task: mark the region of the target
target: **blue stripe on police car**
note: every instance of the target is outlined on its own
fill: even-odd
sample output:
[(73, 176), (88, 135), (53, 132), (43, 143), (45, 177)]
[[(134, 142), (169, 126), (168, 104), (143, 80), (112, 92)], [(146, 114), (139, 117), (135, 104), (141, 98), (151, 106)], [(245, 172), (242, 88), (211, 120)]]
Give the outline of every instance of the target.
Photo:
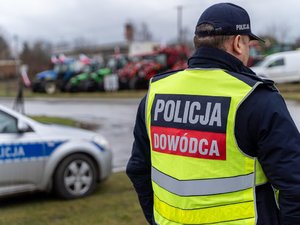
[(63, 141), (50, 141), (52, 142), (31, 143), (9, 144), (2, 144), (0, 147), (0, 161), (14, 160), (23, 159), (32, 159), (40, 157), (47, 157), (52, 154), (52, 153), (57, 147), (63, 143), (65, 142)]

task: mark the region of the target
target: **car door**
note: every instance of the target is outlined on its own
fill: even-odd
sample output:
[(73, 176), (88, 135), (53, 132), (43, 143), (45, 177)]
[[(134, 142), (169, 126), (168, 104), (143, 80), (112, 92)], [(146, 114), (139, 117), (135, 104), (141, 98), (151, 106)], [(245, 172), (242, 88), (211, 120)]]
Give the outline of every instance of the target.
[(280, 81), (285, 77), (286, 69), (285, 60), (282, 56), (281, 58), (278, 58), (271, 62), (267, 65), (267, 77), (268, 77), (276, 82)]
[(21, 120), (1, 110), (0, 111), (0, 195), (2, 195), (24, 191), (32, 190), (36, 189), (36, 185), (40, 182), (45, 163), (44, 158), (45, 150), (44, 143), (40, 142), (41, 139), (34, 130), (34, 127), (30, 127), (27, 123), (28, 130), (21, 132), (18, 129), (18, 124)]

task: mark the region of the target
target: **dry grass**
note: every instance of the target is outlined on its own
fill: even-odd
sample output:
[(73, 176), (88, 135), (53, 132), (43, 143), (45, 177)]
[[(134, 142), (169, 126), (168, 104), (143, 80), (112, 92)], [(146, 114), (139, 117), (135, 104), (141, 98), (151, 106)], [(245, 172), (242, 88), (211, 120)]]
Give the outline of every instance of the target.
[[(72, 99), (85, 98), (141, 98), (146, 94), (147, 90), (122, 90), (114, 92), (82, 92), (78, 93), (58, 92), (50, 95), (45, 93), (33, 93), (30, 88), (25, 88), (24, 87), (23, 92), (25, 98), (68, 98)], [(18, 85), (16, 80), (5, 81), (1, 80), (3, 81), (0, 81), (0, 97), (16, 97), (18, 90)]]
[(137, 197), (129, 180), (124, 172), (114, 174), (107, 180), (98, 186), (95, 193), (85, 198), (68, 201), (61, 200), (44, 193), (39, 193), (1, 199), (0, 202), (0, 225), (146, 225), (147, 223), (143, 216), (142, 212), (138, 203)]

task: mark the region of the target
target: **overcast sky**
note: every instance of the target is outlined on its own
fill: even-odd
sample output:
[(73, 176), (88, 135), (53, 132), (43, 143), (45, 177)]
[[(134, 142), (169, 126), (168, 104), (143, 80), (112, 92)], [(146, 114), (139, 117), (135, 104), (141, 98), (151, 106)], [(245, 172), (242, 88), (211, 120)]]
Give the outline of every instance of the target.
[[(112, 43), (124, 40), (124, 24), (129, 21), (139, 25), (143, 22), (147, 24), (149, 29), (153, 36), (154, 40), (164, 43), (176, 38), (177, 36), (177, 6), (183, 6), (183, 26), (189, 29), (189, 35), (191, 36), (198, 18), (205, 8), (214, 3), (223, 2), (218, 0), (150, 0), (146, 1), (140, 0), (0, 0), (0, 34), (5, 34), (8, 40), (13, 40), (13, 37), (18, 37), (18, 41), (33, 41), (41, 39), (54, 43), (66, 41), (71, 42), (78, 38), (83, 38), (95, 43)], [(250, 15), (252, 22), (252, 29), (255, 34), (264, 34), (272, 32), (277, 35), (279, 39), (292, 40), (300, 36), (300, 27), (298, 24), (300, 20), (300, 1), (294, 0), (234, 0), (226, 2), (235, 3), (245, 8)]]

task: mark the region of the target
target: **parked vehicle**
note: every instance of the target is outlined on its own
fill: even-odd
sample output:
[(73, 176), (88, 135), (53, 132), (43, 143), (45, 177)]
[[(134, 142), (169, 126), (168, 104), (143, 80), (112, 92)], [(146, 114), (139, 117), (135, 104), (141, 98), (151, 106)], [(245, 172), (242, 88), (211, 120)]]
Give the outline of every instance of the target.
[(122, 68), (117, 71), (117, 72), (119, 79), (119, 85), (120, 89), (129, 89), (130, 84), (129, 84), (131, 79), (137, 74), (140, 69), (142, 62), (141, 64), (142, 58), (139, 56), (133, 56), (135, 57), (130, 57), (130, 58), (127, 64)]
[(122, 68), (128, 63), (128, 59), (125, 55), (117, 54), (118, 55), (113, 55), (108, 58), (107, 62), (105, 67), (101, 68), (97, 67), (88, 71), (84, 73), (79, 74), (71, 78), (66, 86), (66, 90), (72, 92), (83, 92), (100, 91), (104, 91), (105, 89), (104, 84), (105, 76), (111, 75), (113, 74), (118, 70)]
[(103, 91), (104, 89), (104, 77), (111, 74), (112, 73), (111, 69), (107, 68), (102, 68), (90, 73), (83, 73), (72, 77), (66, 86), (66, 90), (70, 92), (86, 92), (99, 91)]
[(259, 62), (256, 66), (250, 68), (258, 75), (264, 78), (270, 79), (277, 83), (296, 82), (300, 82), (300, 64), (299, 66), (300, 58), (300, 51), (289, 51), (285, 52), (281, 52), (272, 54), (266, 57), (263, 61)]
[(58, 90), (65, 91), (66, 85), (71, 78), (76, 75), (84, 71), (89, 70), (89, 63), (91, 62), (85, 59), (81, 60), (76, 60), (73, 58), (69, 58), (63, 56), (52, 58), (53, 70), (49, 70), (38, 73), (32, 83), (32, 92), (45, 92), (49, 94), (53, 94)]
[(161, 53), (155, 54), (156, 53), (150, 55), (146, 55), (142, 57), (144, 58), (138, 63), (137, 68), (137, 72), (133, 74), (132, 75), (129, 79), (129, 88), (132, 89), (145, 89), (148, 87), (148, 83), (151, 78), (156, 74), (166, 71), (168, 69), (167, 64), (167, 58), (165, 54), (159, 54)]
[(188, 50), (183, 46), (177, 46), (173, 47), (169, 47), (163, 48), (147, 54), (137, 55), (131, 58), (130, 62), (122, 69), (118, 71), (118, 74), (120, 83), (120, 87), (124, 89), (136, 89), (147, 88), (149, 80), (156, 74), (170, 70), (181, 69), (186, 68), (186, 60), (188, 56)]
[(61, 197), (67, 199), (79, 198), (91, 194), (96, 187), (97, 182), (102, 181), (110, 175), (112, 170), (112, 154), (107, 141), (100, 135), (90, 131), (58, 125), (43, 124), (33, 120), (10, 109), (0, 105), (0, 196), (4, 196), (23, 192), (34, 191), (55, 191)]

